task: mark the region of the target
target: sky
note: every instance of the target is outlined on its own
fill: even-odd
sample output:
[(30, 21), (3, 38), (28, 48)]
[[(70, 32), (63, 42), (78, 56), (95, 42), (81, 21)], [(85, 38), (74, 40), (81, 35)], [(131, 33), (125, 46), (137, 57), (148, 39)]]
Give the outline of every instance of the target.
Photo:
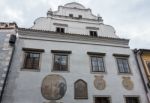
[(0, 22), (16, 22), (19, 27), (28, 28), (30, 28), (33, 24), (35, 19), (39, 18), (40, 17), (46, 17), (46, 15), (47, 11), (51, 8), (54, 12), (55, 11), (57, 10), (59, 5), (63, 5), (67, 3), (73, 2), (77, 2), (82, 4), (83, 5), (87, 8), (91, 8), (93, 13), (93, 14), (97, 15), (100, 14), (104, 21), (104, 24), (106, 24), (110, 25), (114, 27), (116, 31), (116, 34), (121, 38), (131, 39), (130, 40), (129, 45), (131, 49), (137, 48), (141, 48), (150, 49), (150, 0), (0, 0), (0, 11), (1, 9), (0, 18)]

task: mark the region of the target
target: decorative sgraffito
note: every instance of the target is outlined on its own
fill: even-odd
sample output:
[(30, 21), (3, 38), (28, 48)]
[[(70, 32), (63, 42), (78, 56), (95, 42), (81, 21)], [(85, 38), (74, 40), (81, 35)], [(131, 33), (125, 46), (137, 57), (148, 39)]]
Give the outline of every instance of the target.
[(58, 100), (62, 98), (64, 96), (67, 89), (66, 81), (62, 76), (53, 74), (51, 75), (47, 75), (43, 80), (41, 88), (41, 92), (43, 97), (48, 100)]
[(132, 90), (134, 86), (134, 85), (130, 77), (123, 77), (123, 79), (122, 83), (125, 89), (130, 90)]
[(103, 76), (95, 76), (94, 85), (96, 89), (100, 90), (104, 90), (106, 87), (106, 83), (104, 79), (103, 80)]

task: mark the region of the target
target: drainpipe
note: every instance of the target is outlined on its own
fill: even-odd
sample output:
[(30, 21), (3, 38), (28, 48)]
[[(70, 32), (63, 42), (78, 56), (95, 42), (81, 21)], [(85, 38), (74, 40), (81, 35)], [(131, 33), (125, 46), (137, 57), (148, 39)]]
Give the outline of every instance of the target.
[(139, 63), (138, 58), (137, 58), (139, 50), (135, 49), (132, 51), (134, 51), (135, 57), (137, 64), (140, 74), (144, 87), (146, 94), (147, 94), (147, 98), (149, 102), (150, 103), (150, 101), (148, 95), (148, 90), (143, 76), (142, 73)]
[(2, 103), (2, 101), (4, 93), (5, 87), (7, 83), (8, 75), (9, 77), (10, 68), (12, 61), (15, 49), (16, 35), (11, 35), (10, 37), (9, 44), (12, 48), (12, 52), (11, 57), (9, 62), (8, 69), (6, 73), (6, 78), (5, 76), (4, 83), (3, 84), (1, 93), (0, 98), (0, 103)]

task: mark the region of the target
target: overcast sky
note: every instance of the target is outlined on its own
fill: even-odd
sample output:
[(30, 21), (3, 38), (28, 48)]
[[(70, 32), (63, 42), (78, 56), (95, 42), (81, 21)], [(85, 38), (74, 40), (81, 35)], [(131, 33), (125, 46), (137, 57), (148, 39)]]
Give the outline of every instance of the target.
[(1, 9), (0, 18), (0, 22), (11, 22), (15, 21), (18, 25), (19, 27), (23, 27), (27, 28), (32, 26), (35, 19), (39, 17), (45, 17), (48, 9), (52, 8), (53, 11), (56, 10), (59, 5), (63, 5), (70, 2), (77, 2), (82, 4), (87, 8), (91, 8), (93, 13), (96, 15), (99, 14), (101, 15), (103, 19), (105, 24), (111, 25), (116, 29), (116, 33), (119, 37), (124, 38), (130, 39), (130, 44), (129, 44), (132, 49), (135, 48), (145, 48), (150, 49), (150, 0), (0, 0), (0, 11)]

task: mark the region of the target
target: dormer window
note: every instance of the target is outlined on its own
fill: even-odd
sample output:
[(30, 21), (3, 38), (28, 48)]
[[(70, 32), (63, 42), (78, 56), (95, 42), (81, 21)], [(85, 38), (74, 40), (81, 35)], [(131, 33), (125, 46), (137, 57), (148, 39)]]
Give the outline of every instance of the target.
[(56, 32), (63, 33), (65, 32), (65, 28), (56, 27)]
[(77, 16), (80, 18), (78, 19), (82, 19), (82, 15)]
[(69, 14), (69, 17), (73, 18), (73, 14)]
[(90, 36), (97, 37), (98, 35), (97, 36), (97, 31), (90, 31)]

